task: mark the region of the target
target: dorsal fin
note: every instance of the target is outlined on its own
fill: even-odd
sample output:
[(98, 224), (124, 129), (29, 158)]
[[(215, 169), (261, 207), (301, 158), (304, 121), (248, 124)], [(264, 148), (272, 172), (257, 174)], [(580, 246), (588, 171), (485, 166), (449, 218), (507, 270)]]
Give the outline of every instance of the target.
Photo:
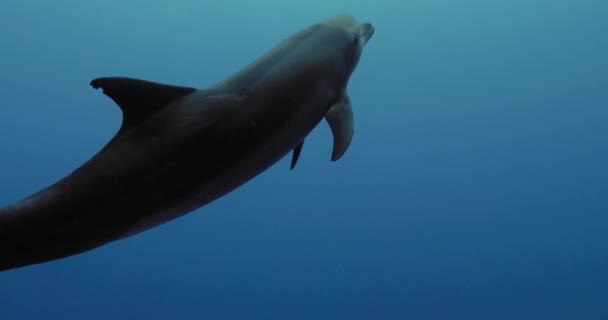
[(354, 132), (354, 117), (350, 101), (346, 93), (343, 93), (339, 101), (332, 105), (326, 115), (326, 119), (332, 131), (334, 143), (331, 160), (334, 161), (340, 159), (347, 149), (352, 139)]
[(299, 158), (301, 151), (303, 146), (304, 140), (298, 144), (293, 150), (292, 158), (291, 163), (290, 170), (293, 170), (295, 167)]
[(140, 123), (149, 116), (176, 100), (197, 90), (196, 89), (187, 87), (174, 86), (137, 79), (122, 77), (106, 77), (93, 80), (90, 84), (95, 89), (102, 88), (104, 94), (111, 98), (121, 109), (123, 113), (123, 121), (121, 131), (125, 130)]

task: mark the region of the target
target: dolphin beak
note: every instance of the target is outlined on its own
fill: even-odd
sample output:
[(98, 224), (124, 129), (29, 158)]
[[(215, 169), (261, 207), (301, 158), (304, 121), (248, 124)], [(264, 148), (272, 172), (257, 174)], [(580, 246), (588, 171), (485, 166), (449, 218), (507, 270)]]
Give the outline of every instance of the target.
[(367, 43), (374, 33), (375, 29), (372, 24), (368, 23), (362, 23), (360, 26), (359, 30), (360, 36), (364, 41), (366, 43)]

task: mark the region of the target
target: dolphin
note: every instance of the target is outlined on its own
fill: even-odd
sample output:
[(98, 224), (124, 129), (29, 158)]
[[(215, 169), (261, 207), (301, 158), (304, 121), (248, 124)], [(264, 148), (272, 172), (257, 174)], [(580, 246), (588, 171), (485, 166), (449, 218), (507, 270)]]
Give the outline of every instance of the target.
[(351, 16), (339, 15), (312, 25), (292, 35), (246, 67), (214, 85), (201, 89), (171, 85), (126, 77), (103, 77), (92, 80), (90, 84), (95, 90), (99, 88), (121, 108), (123, 116), (121, 128), (100, 151), (76, 170), (52, 185), (28, 197), (0, 209), (0, 271), (45, 262), (78, 254), (135, 234), (175, 219), (225, 195), (262, 172), (292, 152), (291, 170), (296, 166), (306, 136), (325, 118), (330, 126), (333, 137), (332, 162), (340, 159), (349, 146), (354, 132), (352, 107), (346, 89), (350, 77), (359, 61), (362, 50), (375, 31), (371, 23), (360, 23)]

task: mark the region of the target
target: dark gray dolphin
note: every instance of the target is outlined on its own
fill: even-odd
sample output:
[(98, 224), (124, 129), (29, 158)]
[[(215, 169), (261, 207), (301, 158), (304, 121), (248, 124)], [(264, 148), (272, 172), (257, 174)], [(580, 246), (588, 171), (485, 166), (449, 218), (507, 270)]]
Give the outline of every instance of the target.
[(327, 119), (334, 137), (332, 160), (337, 160), (345, 153), (353, 135), (353, 114), (346, 90), (348, 80), (358, 62), (362, 49), (375, 31), (371, 24), (358, 22), (350, 16), (338, 16), (313, 25), (291, 36), (247, 67), (214, 86), (200, 90), (120, 77), (97, 78), (90, 83), (95, 88), (101, 88), (123, 111), (123, 121), (120, 130), (95, 156), (66, 177), (45, 189), (0, 210), (0, 270), (48, 261), (80, 253), (145, 230), (179, 217), (228, 193), (260, 173), (293, 150), (291, 168), (295, 166), (305, 138), (323, 118)]

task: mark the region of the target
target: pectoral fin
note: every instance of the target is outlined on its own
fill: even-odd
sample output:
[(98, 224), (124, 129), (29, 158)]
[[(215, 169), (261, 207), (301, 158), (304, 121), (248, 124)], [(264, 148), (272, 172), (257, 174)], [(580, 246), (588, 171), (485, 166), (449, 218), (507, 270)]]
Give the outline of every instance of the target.
[(303, 141), (299, 143), (293, 150), (291, 163), (290, 170), (293, 170), (299, 158), (303, 145), (304, 141)]
[(345, 92), (339, 101), (332, 105), (326, 115), (326, 119), (332, 131), (334, 142), (331, 160), (335, 161), (341, 158), (347, 149), (352, 139), (354, 131), (354, 117), (351, 105), (348, 97)]
[(122, 109), (123, 115), (123, 123), (120, 132), (124, 132), (131, 127), (140, 123), (145, 119), (158, 111), (172, 102), (197, 90), (193, 88), (174, 86), (137, 79), (121, 77), (106, 77), (93, 80), (90, 84), (95, 89), (102, 88), (104, 94), (111, 98)]

